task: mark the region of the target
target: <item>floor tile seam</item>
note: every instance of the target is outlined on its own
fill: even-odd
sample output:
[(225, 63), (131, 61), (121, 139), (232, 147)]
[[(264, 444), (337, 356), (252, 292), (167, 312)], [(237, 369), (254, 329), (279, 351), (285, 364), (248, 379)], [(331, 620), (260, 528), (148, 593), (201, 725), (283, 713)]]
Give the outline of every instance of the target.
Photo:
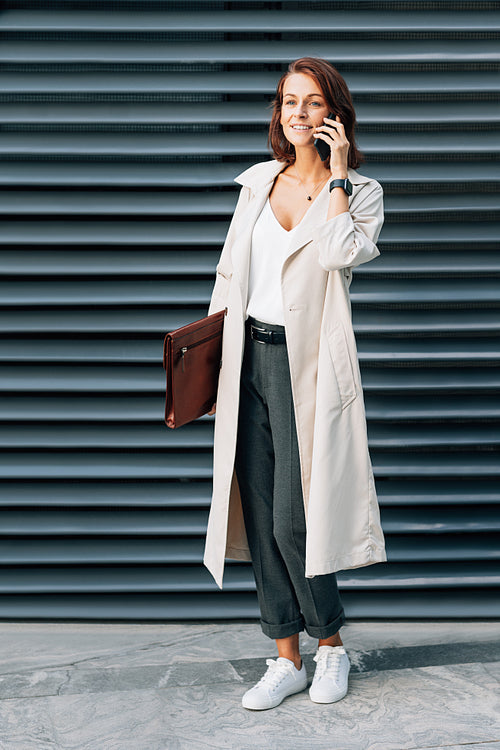
[[(66, 664), (46, 666), (28, 667), (6, 672), (0, 672), (0, 692), (1, 690), (1, 681), (6, 678), (12, 678), (46, 672), (51, 675), (59, 673), (73, 673), (79, 675), (84, 675), (95, 672), (110, 673), (114, 671), (117, 675), (127, 673), (140, 672), (146, 670), (181, 670), (183, 666), (188, 669), (197, 664), (205, 670), (209, 668), (212, 669), (221, 665), (228, 666), (232, 672), (235, 670), (231, 660), (225, 659), (199, 662), (195, 661), (186, 661), (162, 663), (151, 663), (132, 665), (123, 664), (119, 665), (113, 664), (108, 666), (104, 665), (93, 665), (81, 668), (72, 664)], [(258, 657), (254, 660), (259, 663), (263, 660)]]
[[(79, 665), (86, 664), (90, 662), (94, 662), (101, 659), (103, 660), (107, 658), (119, 658), (128, 654), (124, 653), (118, 653), (112, 652), (101, 657), (91, 656), (69, 662), (64, 662), (60, 664), (46, 664), (22, 668), (14, 672), (12, 671), (6, 672), (0, 671), (0, 678), (8, 675), (39, 671), (63, 669), (79, 669)], [(97, 668), (109, 668), (98, 664), (93, 665)], [(137, 653), (137, 649), (134, 649), (133, 653)], [(152, 665), (148, 664), (144, 667), (149, 667)]]
[[(0, 670), (0, 678), (7, 675), (46, 670), (79, 668), (79, 665), (95, 662), (94, 666), (97, 668), (109, 668), (98, 663), (110, 658), (114, 659), (118, 659), (126, 657), (131, 654), (136, 654), (148, 650), (149, 646), (131, 649), (123, 652), (112, 652), (98, 656), (91, 656), (69, 662), (39, 665), (24, 668), (14, 671), (4, 672)], [(147, 668), (153, 666), (171, 666), (180, 663), (195, 663), (193, 662), (172, 662), (165, 664), (151, 664), (137, 665), (138, 668), (141, 667)], [(203, 663), (210, 664), (228, 661), (227, 659), (221, 659), (217, 660), (209, 660), (205, 661), (201, 660)], [(162, 644), (153, 643), (151, 647), (156, 648)], [(164, 647), (167, 649), (168, 645)]]
[(435, 745), (418, 746), (405, 748), (404, 750), (446, 750), (447, 747), (453, 748), (458, 747), (463, 748), (466, 750), (474, 750), (475, 747), (485, 745), (489, 745), (492, 747), (497, 744), (500, 744), (500, 737), (499, 739), (487, 740), (476, 740), (464, 742), (455, 742), (444, 745), (443, 744)]
[[(34, 673), (43, 672), (53, 675), (59, 673), (67, 673), (67, 677), (73, 672), (80, 676), (84, 676), (100, 670), (104, 672), (114, 670), (118, 676), (124, 672), (133, 673), (154, 668), (165, 669), (188, 667), (192, 666), (195, 662), (174, 662), (167, 664), (147, 664), (132, 666), (108, 666), (96, 665), (96, 668), (76, 668), (72, 670), (73, 664), (67, 665), (45, 666), (22, 669), (10, 672), (0, 672), (0, 678), (29, 676)], [(357, 669), (355, 665), (351, 665), (351, 674), (369, 674), (379, 672), (400, 672), (406, 670), (410, 670), (437, 667), (483, 666), (486, 670), (489, 665), (500, 665), (500, 660), (495, 659), (490, 661), (462, 661), (432, 664), (416, 664), (405, 666), (391, 666), (386, 668), (380, 667), (369, 669)], [(234, 664), (243, 660), (247, 665), (250, 661), (251, 666), (261, 666), (266, 658), (272, 658), (272, 656), (264, 657), (254, 657), (247, 659), (214, 660), (201, 662), (204, 668), (214, 669), (222, 665), (230, 668), (231, 672), (235, 675), (233, 679), (226, 680), (216, 679), (202, 684), (212, 684), (232, 682), (242, 683), (242, 678)], [(303, 653), (304, 657), (312, 657), (315, 652)], [(193, 683), (174, 683), (179, 686), (188, 686)], [(499, 680), (495, 675), (488, 672), (495, 679)]]
[[(64, 663), (33, 667), (32, 672), (37, 669), (66, 668), (74, 667), (80, 664), (84, 664), (90, 661), (104, 660), (110, 658), (119, 658), (128, 656), (131, 654), (137, 654), (148, 650), (161, 648), (167, 650), (170, 648), (181, 645), (186, 642), (190, 643), (195, 639), (201, 639), (206, 638), (206, 631), (195, 634), (187, 634), (170, 642), (155, 641), (140, 645), (127, 647), (123, 650), (111, 650), (103, 654), (96, 654)], [(217, 635), (225, 634), (227, 628), (216, 632)], [(6, 674), (12, 674), (12, 672), (5, 673), (0, 671), (0, 677)], [(224, 658), (217, 661), (226, 661)], [(0, 626), (0, 636), (2, 631)], [(210, 663), (214, 662), (211, 659)]]
[[(15, 701), (20, 702), (25, 702), (47, 700), (81, 697), (114, 696), (119, 697), (128, 694), (135, 694), (138, 699), (142, 697), (144, 693), (155, 693), (159, 692), (163, 694), (170, 691), (177, 691), (181, 688), (188, 688), (204, 690), (211, 685), (183, 685), (179, 686), (174, 684), (165, 687), (151, 686), (139, 688), (132, 688), (121, 690), (109, 690), (96, 692), (92, 693), (87, 691), (83, 692), (67, 693), (51, 693), (23, 696), (12, 696), (0, 698), (0, 704), (7, 703)], [(221, 686), (236, 684), (230, 681), (226, 683), (220, 683)], [(3, 750), (1, 744), (0, 745), (0, 750)], [(195, 708), (192, 712), (196, 713)]]
[[(448, 748), (464, 748), (464, 750), (474, 750), (477, 746), (482, 748), (485, 744), (492, 748), (499, 744), (500, 740), (483, 740), (485, 739), (466, 742), (455, 741), (447, 744), (398, 747), (398, 750), (445, 750)], [(262, 745), (262, 735), (259, 733), (255, 743), (249, 744), (247, 743), (238, 745), (238, 750), (289, 750), (290, 746), (287, 744), (283, 744), (273, 736)], [(332, 746), (331, 741), (323, 738), (317, 738), (310, 736), (307, 741), (308, 750), (332, 750)], [(200, 747), (199, 742), (193, 742), (188, 745), (181, 745), (179, 750), (193, 750)], [(227, 744), (205, 746), (211, 750), (220, 750), (227, 747)], [(259, 731), (259, 727), (251, 727), (250, 732), (256, 735)], [(370, 750), (370, 746), (364, 746), (361, 750)], [(337, 750), (343, 750), (343, 748), (337, 746)], [(351, 744), (347, 750), (352, 750)], [(377, 747), (380, 747), (380, 743), (377, 743)]]
[(138, 687), (130, 686), (126, 686), (122, 688), (114, 688), (94, 690), (70, 690), (64, 689), (71, 685), (71, 672), (65, 675), (66, 678), (51, 691), (39, 694), (25, 694), (0, 696), (0, 703), (11, 700), (28, 700), (40, 698), (49, 698), (82, 695), (108, 695), (112, 693), (122, 695), (126, 693), (135, 692), (141, 693), (147, 691), (166, 690), (184, 688), (209, 688), (226, 685), (244, 685), (244, 679), (231, 667), (232, 673), (225, 677), (222, 675), (217, 678), (194, 683), (190, 681), (185, 682), (173, 680), (164, 686), (156, 684), (146, 685)]

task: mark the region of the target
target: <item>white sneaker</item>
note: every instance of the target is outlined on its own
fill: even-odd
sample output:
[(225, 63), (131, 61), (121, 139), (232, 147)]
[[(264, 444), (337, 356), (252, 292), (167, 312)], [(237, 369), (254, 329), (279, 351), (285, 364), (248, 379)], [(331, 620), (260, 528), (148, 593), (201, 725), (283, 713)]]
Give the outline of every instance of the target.
[(250, 689), (243, 695), (242, 702), (243, 707), (247, 709), (258, 710), (270, 709), (280, 704), (285, 697), (303, 691), (307, 686), (307, 675), (303, 661), (300, 671), (296, 669), (293, 661), (283, 657), (278, 657), (277, 660), (267, 659), (268, 670), (256, 685)]
[(313, 660), (317, 662), (315, 674), (309, 692), (311, 700), (317, 703), (329, 703), (338, 701), (346, 695), (348, 686), (348, 676), (350, 669), (350, 662), (347, 654), (343, 646), (330, 646), (326, 645), (318, 648), (317, 652)]

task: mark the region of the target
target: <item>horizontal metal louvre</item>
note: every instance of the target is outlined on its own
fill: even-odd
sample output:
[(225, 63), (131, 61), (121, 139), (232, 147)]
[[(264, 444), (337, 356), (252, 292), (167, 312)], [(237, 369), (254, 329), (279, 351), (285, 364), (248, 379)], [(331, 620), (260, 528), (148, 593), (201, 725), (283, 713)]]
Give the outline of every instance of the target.
[(164, 427), (163, 335), (206, 314), (215, 268), (237, 196), (236, 175), (252, 163), (268, 158), (267, 127), (275, 84), (289, 61), (303, 55), (324, 56), (338, 67), (354, 93), (360, 146), (368, 159), (359, 171), (377, 178), (384, 186), (386, 215), (378, 260), (354, 270), (351, 299), (366, 401), (369, 441), (387, 546), (388, 563), (337, 573), (347, 617), (490, 617), (499, 615), (500, 447), (500, 263), (498, 222), (500, 211), (500, 3), (492, 0), (335, 0), (269, 3), (258, 0), (115, 1), (7, 0), (0, 17), (0, 618), (141, 620), (253, 618), (259, 614), (249, 564), (229, 562), (222, 593), (201, 564), (211, 491), (213, 418), (205, 417), (174, 432)]

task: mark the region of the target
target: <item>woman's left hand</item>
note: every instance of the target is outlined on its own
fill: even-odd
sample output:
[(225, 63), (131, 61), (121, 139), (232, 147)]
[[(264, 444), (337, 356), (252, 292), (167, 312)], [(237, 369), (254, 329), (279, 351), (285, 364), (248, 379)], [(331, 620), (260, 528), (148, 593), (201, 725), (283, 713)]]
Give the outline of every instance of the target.
[(331, 150), (330, 159), (330, 169), (333, 177), (343, 179), (347, 177), (348, 161), (348, 155), (350, 144), (346, 137), (344, 127), (340, 120), (340, 118), (337, 114), (335, 121), (324, 117), (324, 124), (315, 128), (315, 137), (325, 141), (329, 145)]

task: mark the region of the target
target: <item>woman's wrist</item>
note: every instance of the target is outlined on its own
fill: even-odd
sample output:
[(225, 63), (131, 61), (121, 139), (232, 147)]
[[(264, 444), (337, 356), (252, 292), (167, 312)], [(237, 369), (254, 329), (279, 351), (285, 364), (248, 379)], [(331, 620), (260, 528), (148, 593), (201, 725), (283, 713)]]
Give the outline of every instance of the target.
[(331, 171), (331, 178), (332, 180), (337, 179), (343, 179), (343, 180), (348, 178), (348, 173), (347, 169), (338, 169), (340, 170)]

